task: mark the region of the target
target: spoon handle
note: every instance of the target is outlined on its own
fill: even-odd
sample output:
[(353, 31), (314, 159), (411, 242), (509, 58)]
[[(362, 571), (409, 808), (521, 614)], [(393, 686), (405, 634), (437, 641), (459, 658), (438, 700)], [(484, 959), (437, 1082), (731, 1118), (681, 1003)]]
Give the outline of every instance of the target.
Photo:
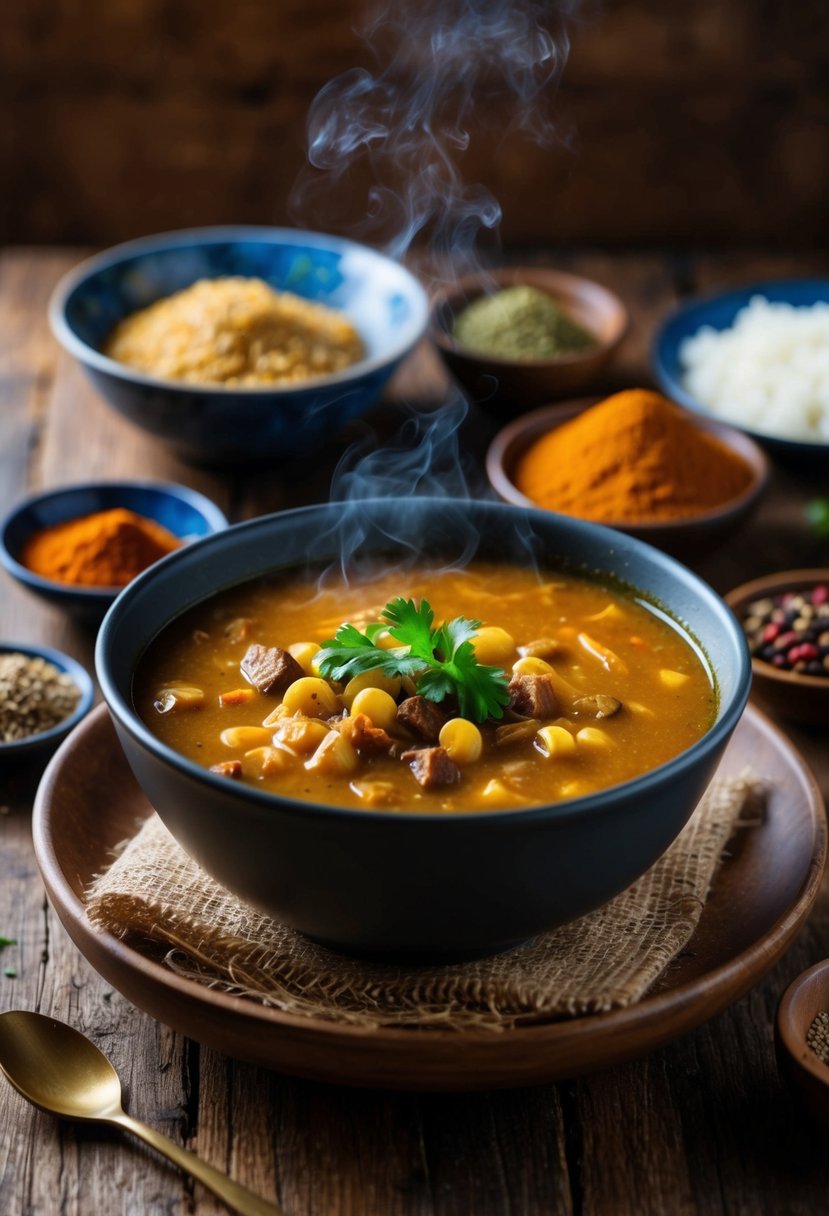
[(188, 1150), (184, 1149), (160, 1133), (123, 1112), (119, 1112), (107, 1120), (131, 1132), (203, 1184), (231, 1208), (245, 1216), (285, 1216), (280, 1207), (259, 1197), (245, 1187), (235, 1182)]

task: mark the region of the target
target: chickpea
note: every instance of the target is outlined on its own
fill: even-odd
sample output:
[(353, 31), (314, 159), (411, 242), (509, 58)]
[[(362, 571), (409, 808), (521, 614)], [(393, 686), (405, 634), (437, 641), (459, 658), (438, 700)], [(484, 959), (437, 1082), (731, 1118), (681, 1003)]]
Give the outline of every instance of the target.
[(532, 656), (528, 656), (518, 659), (512, 666), (512, 670), (515, 675), (534, 675), (549, 674), (554, 670), (551, 664), (540, 658)]
[(548, 725), (539, 729), (536, 736), (543, 750), (549, 757), (559, 759), (566, 758), (574, 755), (576, 751), (576, 741), (571, 733), (564, 726)]
[(289, 686), (284, 695), (282, 703), (291, 713), (303, 713), (306, 717), (327, 718), (338, 712), (340, 708), (339, 699), (327, 682), (319, 677), (307, 676), (299, 679)]
[(356, 676), (347, 683), (342, 694), (344, 704), (351, 712), (354, 700), (359, 693), (366, 689), (378, 689), (387, 693), (390, 697), (395, 698), (400, 692), (401, 682), (399, 677), (389, 677), (378, 669), (368, 671)]
[(469, 720), (462, 718), (454, 718), (445, 723), (439, 732), (439, 743), (447, 752), (452, 760), (459, 765), (473, 763), (479, 759), (482, 751), (482, 736), (477, 726)]
[(349, 711), (354, 715), (361, 713), (369, 717), (375, 726), (388, 730), (395, 722), (397, 710), (397, 704), (393, 697), (381, 688), (368, 687), (359, 691), (354, 698)]
[(240, 749), (247, 751), (270, 744), (271, 740), (271, 733), (267, 728), (254, 726), (237, 726), (224, 729), (219, 736), (222, 743), (229, 748)]
[(516, 652), (516, 644), (511, 635), (505, 630), (496, 626), (483, 626), (472, 640), (478, 663), (489, 666), (503, 666), (511, 661)]
[(299, 664), (307, 676), (315, 676), (319, 674), (314, 667), (314, 659), (320, 650), (319, 644), (312, 642), (299, 642), (288, 647), (288, 652)]

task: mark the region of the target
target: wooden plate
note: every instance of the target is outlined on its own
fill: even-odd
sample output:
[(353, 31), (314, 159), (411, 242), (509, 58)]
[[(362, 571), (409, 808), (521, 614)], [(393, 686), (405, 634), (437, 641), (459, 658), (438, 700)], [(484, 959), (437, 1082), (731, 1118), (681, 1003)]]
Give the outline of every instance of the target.
[(737, 833), (690, 945), (668, 970), (659, 988), (632, 1008), (503, 1032), (386, 1029), (372, 1030), (287, 1014), (211, 990), (179, 976), (111, 936), (93, 929), (85, 916), (84, 890), (92, 876), (106, 864), (111, 847), (131, 834), (151, 809), (127, 766), (104, 706), (91, 713), (65, 742), (46, 771), (37, 796), (33, 826), (35, 850), (47, 892), (67, 932), (94, 968), (130, 1001), (169, 1026), (230, 1055), (289, 1074), (343, 1084), (411, 1090), (476, 1090), (533, 1084), (572, 1077), (644, 1054), (683, 1034), (732, 1003), (758, 981), (792, 941), (817, 896), (826, 853), (826, 820), (821, 796), (807, 767), (782, 733), (752, 707), (748, 709), (723, 760), (723, 771), (738, 772), (749, 764), (773, 783), (765, 824)]

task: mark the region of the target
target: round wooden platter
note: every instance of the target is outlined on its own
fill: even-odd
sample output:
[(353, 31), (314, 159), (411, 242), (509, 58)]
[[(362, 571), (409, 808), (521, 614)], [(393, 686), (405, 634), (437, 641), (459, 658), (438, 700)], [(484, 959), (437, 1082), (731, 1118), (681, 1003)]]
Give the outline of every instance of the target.
[(738, 999), (774, 964), (795, 936), (817, 895), (826, 855), (826, 824), (822, 798), (808, 769), (785, 736), (754, 708), (747, 709), (723, 760), (723, 771), (736, 773), (748, 766), (771, 782), (767, 812), (762, 824), (739, 831), (732, 841), (693, 939), (650, 994), (633, 1007), (602, 1014), (526, 1026), (502, 1032), (354, 1027), (331, 1020), (290, 1015), (177, 976), (158, 961), (90, 925), (85, 912), (84, 892), (93, 875), (105, 867), (114, 846), (132, 834), (152, 809), (129, 771), (104, 706), (96, 709), (75, 730), (53, 759), (38, 790), (33, 827), (35, 850), (48, 895), (70, 937), (99, 974), (138, 1007), (189, 1037), (233, 1056), (288, 1074), (346, 1085), (427, 1091), (476, 1090), (534, 1084), (577, 1076), (640, 1056), (684, 1034)]

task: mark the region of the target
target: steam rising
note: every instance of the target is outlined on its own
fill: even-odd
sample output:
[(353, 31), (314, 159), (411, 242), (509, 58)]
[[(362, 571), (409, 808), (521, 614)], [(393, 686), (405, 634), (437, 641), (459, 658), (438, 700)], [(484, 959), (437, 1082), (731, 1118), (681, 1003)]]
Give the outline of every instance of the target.
[[(523, 138), (544, 146), (556, 133), (545, 106), (564, 67), (569, 49), (566, 23), (579, 0), (382, 0), (362, 37), (375, 62), (375, 72), (356, 67), (327, 83), (314, 100), (308, 118), (308, 166), (292, 193), (291, 209), (299, 224), (339, 228), (350, 235), (384, 245), (387, 253), (401, 260), (417, 237), (429, 250), (431, 276), (458, 275), (477, 265), (477, 242), (483, 230), (496, 235), (502, 214), (498, 202), (484, 186), (465, 183), (458, 164), (473, 138), (484, 139), (494, 157), (507, 139)], [(393, 442), (375, 451), (369, 443), (350, 448), (335, 473), (330, 497), (343, 505), (333, 529), (339, 550), (341, 574), (359, 580), (386, 547), (401, 570), (424, 559), (460, 569), (476, 554), (480, 537), (463, 502), (469, 498), (469, 482), (459, 436), (467, 405), (458, 397), (430, 414), (413, 413)], [(410, 501), (425, 497), (442, 499), (439, 530), (426, 538), (412, 532)], [(532, 558), (532, 526), (517, 511), (513, 513), (510, 546)], [(482, 98), (499, 118), (498, 129), (482, 132), (476, 109)], [(389, 502), (378, 514), (376, 499)]]
[[(292, 212), (306, 223), (323, 212), (330, 225), (332, 205), (358, 208), (358, 214), (342, 215), (337, 219), (353, 236), (384, 241), (387, 253), (400, 259), (418, 235), (423, 234), (436, 263), (448, 263), (456, 274), (474, 262), (476, 241), (482, 229), (497, 230), (502, 211), (486, 187), (464, 183), (457, 162), (475, 134), (477, 104), (484, 96), (501, 118), (498, 129), (485, 134), (494, 155), (505, 139), (520, 136), (544, 145), (556, 134), (544, 104), (563, 69), (569, 49), (566, 24), (577, 0), (386, 0), (362, 35), (378, 66), (374, 74), (362, 67), (347, 71), (324, 86), (312, 104), (308, 120), (308, 170), (301, 176), (292, 196)], [(356, 167), (368, 173), (367, 195), (356, 198), (352, 183)]]

